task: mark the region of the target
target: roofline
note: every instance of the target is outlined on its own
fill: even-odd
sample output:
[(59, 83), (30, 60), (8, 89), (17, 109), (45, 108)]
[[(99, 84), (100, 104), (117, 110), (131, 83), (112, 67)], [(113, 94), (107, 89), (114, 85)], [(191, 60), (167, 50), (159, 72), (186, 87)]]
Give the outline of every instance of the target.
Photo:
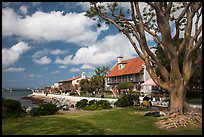
[(143, 69), (142, 67), (142, 70), (140, 72), (136, 73), (123, 74), (119, 75), (110, 76), (106, 76), (106, 78), (109, 77), (114, 77), (126, 75), (136, 74), (141, 73), (141, 72)]

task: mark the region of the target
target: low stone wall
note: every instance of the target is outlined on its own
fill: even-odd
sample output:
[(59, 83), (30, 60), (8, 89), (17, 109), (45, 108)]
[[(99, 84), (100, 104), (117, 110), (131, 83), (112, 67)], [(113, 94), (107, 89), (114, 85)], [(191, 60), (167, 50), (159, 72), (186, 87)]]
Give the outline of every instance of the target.
[(72, 105), (76, 106), (74, 105), (79, 101), (83, 99), (85, 99), (89, 100), (89, 101), (94, 99), (97, 100), (108, 100), (112, 106), (118, 99), (101, 98), (87, 97), (70, 96), (64, 95), (46, 94), (48, 95), (41, 93), (34, 93), (29, 95), (25, 97), (24, 98), (24, 99), (28, 99), (36, 102), (48, 102), (54, 104), (55, 104), (59, 107), (65, 105), (72, 106), (70, 105), (74, 106)]

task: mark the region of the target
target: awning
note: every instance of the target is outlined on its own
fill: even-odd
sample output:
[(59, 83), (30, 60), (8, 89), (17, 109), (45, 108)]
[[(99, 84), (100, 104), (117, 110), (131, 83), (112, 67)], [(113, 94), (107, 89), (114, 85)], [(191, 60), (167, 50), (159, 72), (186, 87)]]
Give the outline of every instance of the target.
[(141, 84), (141, 86), (147, 86), (148, 85), (153, 86), (157, 86), (157, 85), (152, 79), (148, 79), (148, 80)]

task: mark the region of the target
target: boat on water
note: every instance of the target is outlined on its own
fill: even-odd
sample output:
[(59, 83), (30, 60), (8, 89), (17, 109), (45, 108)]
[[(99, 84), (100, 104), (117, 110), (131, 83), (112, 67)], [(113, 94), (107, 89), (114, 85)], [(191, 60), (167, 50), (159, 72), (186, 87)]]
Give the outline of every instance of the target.
[(13, 90), (11, 89), (8, 91), (13, 92)]

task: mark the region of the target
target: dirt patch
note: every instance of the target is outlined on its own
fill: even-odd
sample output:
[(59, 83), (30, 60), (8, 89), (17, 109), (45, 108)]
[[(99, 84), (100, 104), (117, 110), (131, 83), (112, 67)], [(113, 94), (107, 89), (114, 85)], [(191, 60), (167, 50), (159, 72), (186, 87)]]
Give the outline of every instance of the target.
[(156, 124), (158, 128), (166, 129), (170, 130), (168, 129), (173, 129), (181, 127), (201, 127), (202, 125), (202, 113), (193, 111), (189, 111), (191, 112), (188, 112), (182, 115), (181, 114), (177, 114), (173, 113), (174, 114), (164, 116), (159, 118), (159, 119), (156, 123)]
[(65, 111), (61, 109), (57, 112), (60, 114), (64, 114), (73, 113), (79, 113), (80, 114), (90, 112), (90, 111), (80, 109), (72, 108), (68, 108), (70, 109)]

